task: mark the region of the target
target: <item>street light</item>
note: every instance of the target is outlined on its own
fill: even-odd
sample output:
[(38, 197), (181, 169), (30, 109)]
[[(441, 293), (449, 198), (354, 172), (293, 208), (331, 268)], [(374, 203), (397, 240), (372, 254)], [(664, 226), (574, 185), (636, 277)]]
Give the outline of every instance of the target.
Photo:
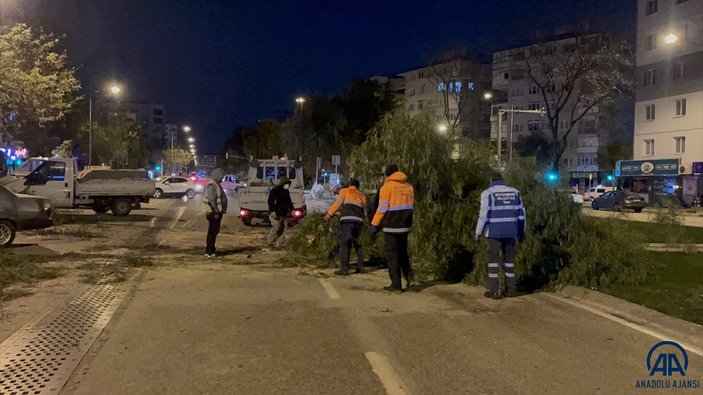
[(446, 134), (448, 130), (449, 129), (447, 124), (445, 123), (441, 123), (437, 125), (437, 129), (440, 134)]
[(296, 98), (295, 101), (300, 107), (300, 111), (304, 110), (303, 109), (304, 104), (306, 100), (305, 98), (301, 96)]
[[(89, 97), (89, 166), (92, 166), (92, 120), (93, 116), (92, 111), (93, 103), (92, 94)], [(117, 98), (121, 95), (123, 90), (122, 86), (117, 83), (111, 83), (108, 87), (108, 91), (110, 96)]]
[(188, 133), (193, 129), (190, 126), (186, 125), (183, 128), (184, 132)]
[(493, 98), (493, 94), (490, 92), (485, 92), (483, 96), (485, 100), (491, 100)]
[(672, 32), (671, 32), (665, 36), (664, 39), (665, 44), (670, 45), (675, 44), (678, 40), (678, 35)]
[(195, 139), (192, 137), (188, 137), (187, 141), (190, 143), (194, 143)]

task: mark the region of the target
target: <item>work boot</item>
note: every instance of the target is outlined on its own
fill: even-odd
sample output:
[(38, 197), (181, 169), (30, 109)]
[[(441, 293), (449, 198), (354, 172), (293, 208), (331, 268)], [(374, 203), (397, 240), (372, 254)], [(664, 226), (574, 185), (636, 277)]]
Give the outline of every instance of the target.
[(355, 271), (356, 274), (362, 274), (366, 273), (366, 269), (363, 267), (358, 267)]
[(387, 286), (383, 288), (384, 291), (393, 292), (402, 293), (403, 291), (402, 287), (388, 286)]
[(500, 299), (502, 297), (498, 294), (496, 294), (489, 291), (487, 291), (484, 293), (484, 297), (496, 300)]
[(345, 276), (349, 275), (349, 270), (339, 269), (335, 271), (334, 272), (335, 275)]

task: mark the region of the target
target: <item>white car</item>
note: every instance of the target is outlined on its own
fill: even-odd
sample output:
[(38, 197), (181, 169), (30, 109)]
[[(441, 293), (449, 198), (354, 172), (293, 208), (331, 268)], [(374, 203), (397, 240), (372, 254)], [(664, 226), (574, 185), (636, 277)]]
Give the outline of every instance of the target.
[(599, 186), (589, 188), (583, 195), (583, 199), (588, 201), (592, 201), (596, 198), (604, 194), (604, 193), (613, 191), (616, 189), (613, 187), (606, 187), (601, 185), (597, 185)]
[(165, 176), (156, 180), (154, 198), (173, 197), (181, 197), (185, 196), (190, 199), (194, 198), (197, 193), (202, 193), (203, 189), (202, 185), (196, 183), (185, 177), (175, 176)]
[(247, 185), (246, 183), (241, 181), (237, 176), (233, 175), (227, 175), (223, 177), (221, 184), (222, 188), (226, 191), (231, 191), (238, 192), (239, 188), (246, 187)]

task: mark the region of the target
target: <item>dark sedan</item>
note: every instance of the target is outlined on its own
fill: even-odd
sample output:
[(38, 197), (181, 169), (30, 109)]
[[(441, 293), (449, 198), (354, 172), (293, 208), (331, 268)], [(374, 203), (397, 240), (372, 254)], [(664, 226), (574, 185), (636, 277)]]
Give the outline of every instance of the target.
[(52, 226), (53, 222), (51, 218), (52, 209), (50, 201), (45, 198), (36, 196), (20, 194), (15, 194), (0, 186), (0, 248), (9, 247), (14, 240), (16, 231), (19, 230), (40, 229)]
[(594, 199), (592, 203), (592, 207), (594, 210), (605, 209), (609, 209), (615, 211), (620, 211), (624, 209), (631, 209), (638, 213), (642, 211), (645, 206), (645, 200), (641, 196), (623, 191), (610, 191)]

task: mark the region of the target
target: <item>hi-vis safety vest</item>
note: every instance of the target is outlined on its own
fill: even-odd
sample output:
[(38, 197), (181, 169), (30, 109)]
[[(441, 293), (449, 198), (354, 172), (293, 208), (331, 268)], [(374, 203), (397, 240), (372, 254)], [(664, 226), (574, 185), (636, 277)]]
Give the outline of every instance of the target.
[(339, 195), (335, 202), (328, 211), (327, 215), (332, 216), (341, 208), (341, 218), (340, 223), (351, 222), (363, 223), (365, 219), (366, 198), (356, 187), (352, 186), (340, 190)]
[[(215, 189), (216, 193), (216, 206), (219, 213), (223, 212), (223, 206), (222, 191), (219, 185), (215, 181), (211, 180), (209, 181), (208, 186), (212, 185)], [(206, 186), (204, 195), (202, 199), (201, 206), (202, 211), (206, 213), (211, 213), (212, 209), (209, 203), (209, 199), (207, 195), (207, 188)]]

